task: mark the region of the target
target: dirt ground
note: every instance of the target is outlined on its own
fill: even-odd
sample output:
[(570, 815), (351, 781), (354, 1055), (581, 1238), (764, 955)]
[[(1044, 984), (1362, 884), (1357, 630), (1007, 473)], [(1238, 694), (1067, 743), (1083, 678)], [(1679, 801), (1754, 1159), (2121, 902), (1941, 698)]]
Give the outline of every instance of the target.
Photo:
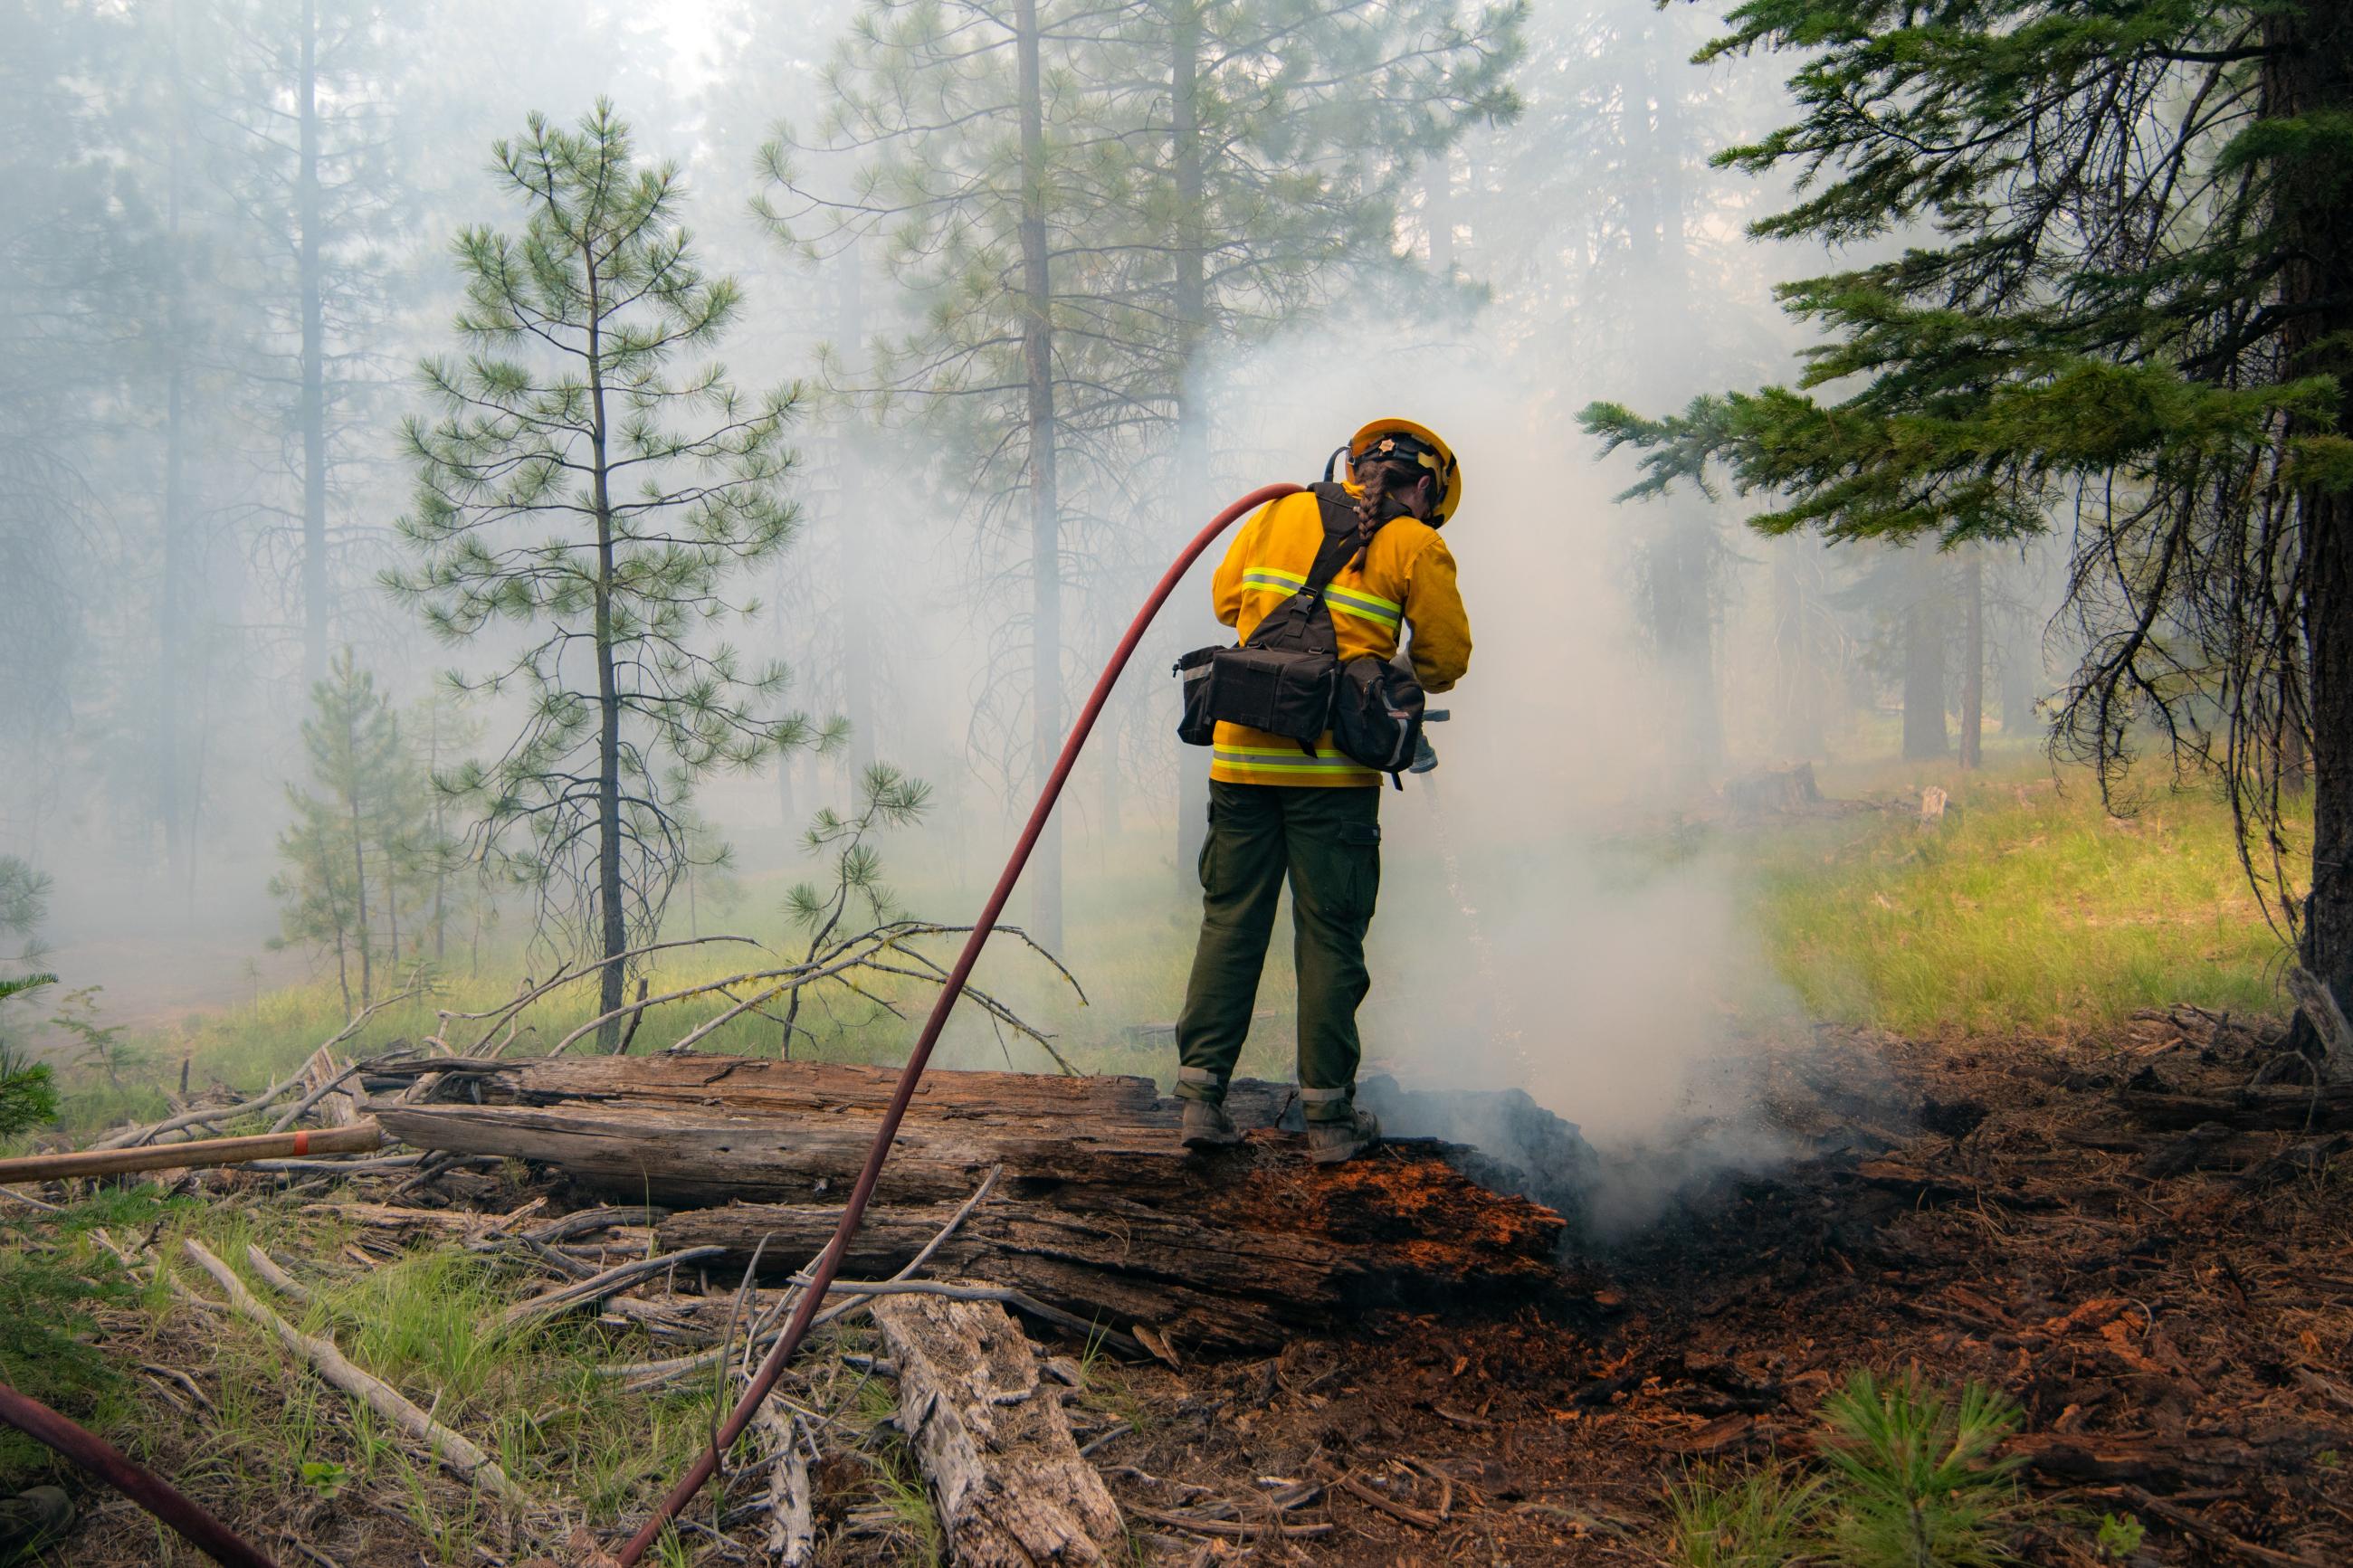
[[(2019, 1546), (2027, 1563), (2085, 1565), (2100, 1516), (2130, 1511), (2148, 1528), (2137, 1563), (2324, 1568), (2353, 1563), (2353, 1158), (2329, 1161), (2353, 1140), (2283, 1131), (2153, 1131), (2123, 1113), (2119, 1091), (2226, 1094), (2262, 1059), (2263, 1035), (2183, 1008), (2099, 1040), (1917, 1043), (1830, 1029), (1767, 1073), (1768, 1112), (1812, 1154), (1772, 1173), (1716, 1180), (1639, 1234), (1573, 1252), (1555, 1296), (1502, 1317), (1377, 1315), (1269, 1358), (1124, 1366), (1091, 1382), (1072, 1418), (1153, 1557), (1193, 1565), (1238, 1558), (1335, 1564), (1662, 1563), (1665, 1484), (1691, 1466), (1804, 1453), (1820, 1398), (1858, 1368), (1987, 1380), (2023, 1406), (2022, 1479), (2054, 1507)], [(392, 1507), (310, 1502), (280, 1516), (239, 1488), (260, 1479), (208, 1474), (191, 1486), (291, 1563), (507, 1562), (493, 1534), (451, 1558)], [(882, 1506), (875, 1465), (828, 1461), (815, 1472), (822, 1562), (908, 1562), (918, 1540)], [(155, 1530), (120, 1500), (97, 1500), (88, 1522), (48, 1560), (77, 1564), (157, 1561)], [(757, 1563), (758, 1511), (732, 1502), (718, 1516), (733, 1539), (699, 1560)]]
[[(1818, 1051), (1792, 1061), (1783, 1111), (1823, 1132), (1829, 1110), (1893, 1145), (1875, 1158), (1850, 1152), (1716, 1186), (1644, 1234), (1575, 1258), (1557, 1302), (1491, 1325), (1393, 1318), (1262, 1363), (1137, 1374), (1162, 1422), (1098, 1450), (1125, 1502), (1166, 1509), (1207, 1488), (1244, 1519), (1271, 1478), (1354, 1478), (1419, 1521), (1348, 1490), (1329, 1495), (1329, 1533), (1284, 1539), (1280, 1554), (1319, 1563), (1652, 1563), (1667, 1536), (1662, 1487), (1691, 1464), (1803, 1452), (1819, 1398), (1856, 1367), (1986, 1380), (2023, 1405), (2027, 1483), (2082, 1519), (2131, 1511), (2149, 1528), (2140, 1556), (2155, 1563), (2353, 1564), (2353, 1162), (2287, 1173), (2260, 1164), (2301, 1134), (2262, 1134), (2209, 1147), (2199, 1169), (2146, 1176), (2148, 1152), (2180, 1141), (2124, 1126), (2115, 1093), (2123, 1081), (2215, 1092), (2243, 1082), (2261, 1037), (2184, 1010), (2070, 1050), (2037, 1039), (1934, 1046), (1825, 1030)], [(2088, 1563), (2089, 1531), (2053, 1530), (2022, 1543), (2027, 1563)], [(1905, 1126), (1923, 1109), (1961, 1138)]]

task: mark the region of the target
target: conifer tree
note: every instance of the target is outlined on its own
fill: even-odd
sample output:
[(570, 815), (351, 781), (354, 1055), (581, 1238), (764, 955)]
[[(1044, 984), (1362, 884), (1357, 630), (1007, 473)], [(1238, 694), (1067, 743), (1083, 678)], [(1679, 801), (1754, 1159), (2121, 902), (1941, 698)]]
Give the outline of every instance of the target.
[[(944, 441), (940, 488), (992, 533), (1018, 544), (1020, 609), (997, 624), (975, 731), (1020, 736), (1008, 780), (1041, 779), (1061, 741), (1074, 629), (1125, 618), (1142, 563), (1159, 569), (1164, 531), (1204, 510), (1211, 479), (1203, 362), (1219, 346), (1271, 335), (1350, 286), (1407, 275), (1394, 247), (1398, 195), (1422, 160), (1478, 118), (1507, 118), (1515, 101), (1503, 81), (1519, 53), (1520, 0), (1467, 12), (1458, 0), (1385, 0), (1342, 7), (1281, 0), (1027, 0), (1003, 12), (966, 0), (867, 0), (828, 79), (834, 109), (812, 134), (786, 128), (764, 156), (775, 190), (764, 208), (782, 237), (822, 256), (859, 233), (877, 230), (915, 327), (882, 336), (883, 352), (849, 378), (881, 414), (912, 405)], [(1029, 869), (1036, 935), (1052, 944), (1060, 929), (1060, 827), (1050, 825)]]
[(353, 979), (356, 969), (358, 1008), (373, 1002), (376, 960), (396, 956), (399, 901), (417, 885), (415, 848), (428, 804), (426, 781), (402, 735), (396, 714), (347, 647), (332, 658), (327, 676), (311, 688), (311, 714), (301, 725), (311, 787), (287, 786), (294, 821), (280, 837), (279, 850), (286, 868), (269, 885), (280, 900), (283, 941), (332, 950), (347, 1013), (353, 1011)]
[[(1953, 0), (1926, 8), (1889, 0), (1748, 0), (1708, 55), (1773, 49), (1806, 57), (1791, 82), (1801, 117), (1727, 158), (1751, 173), (1788, 170), (1806, 182), (1799, 200), (1755, 231), (1846, 245), (1917, 235), (1900, 255), (1791, 286), (1786, 308), (1826, 336), (1799, 386), (1704, 398), (1663, 419), (1605, 403), (1587, 411), (1589, 429), (1644, 449), (1652, 489), (1702, 478), (1713, 464), (1778, 503), (1757, 521), (1765, 531), (1962, 542), (2036, 534), (2066, 511), (2083, 541), (2069, 584), (2085, 649), (2062, 714), (2062, 743), (2096, 763), (2110, 786), (2147, 736), (2221, 772), (2240, 822), (2246, 867), (2304, 963), (2344, 997), (2353, 996), (2353, 9), (2333, 0)], [(2309, 756), (2313, 834), (2300, 840), (2280, 805)]]
[(306, 684), (324, 677), (335, 616), (335, 556), (351, 554), (349, 529), (333, 526), (365, 447), (354, 438), (366, 401), (390, 380), (369, 348), (388, 334), (394, 274), (388, 252), (414, 202), (396, 151), (392, 24), (379, 0), (216, 0), (206, 21), (225, 37), (216, 114), (234, 127), (223, 176), (248, 222), (249, 262), (237, 282), (249, 290), (270, 331), (254, 335), (249, 378), (258, 387), (285, 386), (291, 396), (274, 414), (292, 488), (285, 522), (264, 530), (261, 553), (290, 580)]
[(729, 646), (705, 640), (712, 625), (756, 607), (723, 597), (728, 580), (784, 550), (796, 524), (786, 499), (788, 392), (740, 395), (716, 362), (681, 370), (678, 361), (721, 340), (740, 305), (738, 285), (702, 271), (680, 217), (681, 183), (673, 164), (641, 165), (610, 102), (601, 101), (571, 132), (533, 115), (524, 137), (495, 145), (497, 174), (528, 215), (521, 235), (469, 227), (455, 244), (469, 301), (456, 322), (469, 356), (426, 361), (421, 374), (440, 415), (406, 427), (417, 479), (414, 509), (398, 525), (417, 560), (385, 579), (444, 642), (466, 643), (511, 626), (489, 673), (450, 677), (462, 690), (518, 694), (523, 719), (491, 762), (460, 766), (450, 787), (481, 795), (480, 847), (538, 897), (542, 931), (567, 931), (602, 968), (601, 1012), (620, 1009), (630, 940), (655, 930), (670, 892), (692, 859), (721, 858), (724, 848), (696, 838), (690, 802), (694, 783), (716, 767), (753, 768), (783, 749), (824, 740), (805, 718), (776, 709), (787, 676), (780, 665), (748, 668)]

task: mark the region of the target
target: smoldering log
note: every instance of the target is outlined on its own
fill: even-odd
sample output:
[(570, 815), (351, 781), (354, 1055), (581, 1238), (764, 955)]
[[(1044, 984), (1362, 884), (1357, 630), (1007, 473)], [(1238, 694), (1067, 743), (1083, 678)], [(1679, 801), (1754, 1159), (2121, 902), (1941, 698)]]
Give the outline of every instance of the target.
[[(1562, 1221), (1536, 1205), (1479, 1188), (1426, 1149), (1405, 1145), (1336, 1169), (1319, 1170), (1255, 1150), (1219, 1161), (1189, 1205), (1164, 1207), (1095, 1191), (982, 1205), (942, 1247), (934, 1263), (939, 1270), (1014, 1287), (1114, 1328), (1141, 1323), (1180, 1343), (1229, 1350), (1280, 1345), (1293, 1330), (1326, 1328), (1366, 1309), (1523, 1301), (1550, 1280)], [(674, 1214), (657, 1231), (661, 1248), (723, 1247), (723, 1267), (738, 1267), (756, 1252), (778, 1272), (825, 1246), (840, 1216), (838, 1207), (803, 1205), (737, 1205)], [(953, 1205), (892, 1205), (871, 1211), (852, 1246), (844, 1274), (876, 1279), (899, 1269), (946, 1223)]]
[[(1393, 1142), (1371, 1157), (1332, 1168), (1307, 1163), (1300, 1139), (1277, 1130), (1291, 1094), (1287, 1086), (1236, 1083), (1228, 1102), (1252, 1137), (1240, 1148), (1189, 1156), (1176, 1140), (1179, 1108), (1144, 1079), (940, 1072), (921, 1085), (844, 1273), (881, 1278), (912, 1259), (992, 1165), (1004, 1167), (998, 1189), (946, 1243), (935, 1268), (1018, 1289), (1113, 1328), (1146, 1325), (1183, 1344), (1255, 1349), (1375, 1306), (1503, 1305), (1525, 1300), (1550, 1281), (1566, 1222), (1548, 1207), (1482, 1184), (1460, 1167), (1492, 1164), (1467, 1149), (1427, 1140)], [(586, 1188), (666, 1205), (725, 1205), (672, 1214), (659, 1229), (660, 1247), (724, 1247), (730, 1268), (756, 1252), (776, 1270), (787, 1270), (823, 1247), (869, 1145), (895, 1075), (863, 1067), (704, 1057), (562, 1059), (437, 1066), (447, 1075), (427, 1104), (376, 1103), (388, 1131), (421, 1148), (504, 1153), (561, 1166)]]

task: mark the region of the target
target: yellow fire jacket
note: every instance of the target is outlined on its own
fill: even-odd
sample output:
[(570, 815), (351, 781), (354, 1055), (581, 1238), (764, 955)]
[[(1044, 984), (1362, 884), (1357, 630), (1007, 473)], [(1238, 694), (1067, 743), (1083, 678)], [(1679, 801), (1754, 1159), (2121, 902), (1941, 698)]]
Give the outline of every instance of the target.
[[(1407, 516), (1393, 520), (1376, 531), (1360, 566), (1338, 573), (1326, 591), (1341, 660), (1368, 656), (1388, 661), (1398, 651), (1401, 626), (1410, 628), (1409, 659), (1418, 680), (1432, 694), (1449, 690), (1467, 670), (1472, 643), (1457, 584), (1455, 562), (1435, 529)], [(1263, 616), (1304, 585), (1324, 536), (1321, 509), (1314, 494), (1302, 491), (1268, 504), (1243, 524), (1214, 574), (1213, 597), (1217, 617), (1246, 641)], [(1214, 736), (1211, 777), (1219, 782), (1299, 786), (1377, 786), (1382, 777), (1335, 750), (1328, 732), (1312, 758), (1292, 739), (1222, 721)]]

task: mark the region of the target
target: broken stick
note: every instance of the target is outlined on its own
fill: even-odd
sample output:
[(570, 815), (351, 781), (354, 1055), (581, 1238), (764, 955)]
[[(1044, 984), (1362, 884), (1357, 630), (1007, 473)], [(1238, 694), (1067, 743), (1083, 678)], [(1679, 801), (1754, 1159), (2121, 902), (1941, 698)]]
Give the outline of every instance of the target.
[(1079, 1454), (1060, 1400), (1043, 1384), (1039, 1357), (1001, 1305), (910, 1295), (876, 1300), (871, 1310), (899, 1370), (899, 1415), (927, 1478), (950, 1540), (950, 1557), (963, 1568), (1038, 1568), (1044, 1564), (1104, 1564), (1124, 1555), (1123, 1517), (1101, 1477)]
[(516, 1303), (504, 1312), (501, 1326), (511, 1329), (541, 1316), (586, 1305), (619, 1292), (638, 1280), (664, 1273), (679, 1266), (721, 1256), (724, 1249), (715, 1245), (690, 1247), (657, 1257), (632, 1261), (581, 1279), (575, 1283)]
[(460, 1479), (485, 1487), (511, 1503), (522, 1503), (523, 1496), (488, 1454), (461, 1435), (447, 1427), (380, 1379), (352, 1363), (327, 1339), (302, 1334), (256, 1297), (227, 1265), (194, 1238), (185, 1238), (184, 1251), (219, 1283), (237, 1311), (270, 1331), (287, 1350), (304, 1361), (326, 1382), (355, 1396), (396, 1426), (422, 1441)]
[(796, 1418), (765, 1405), (754, 1416), (754, 1423), (773, 1442), (765, 1547), (772, 1568), (808, 1568), (815, 1559), (816, 1540), (809, 1471), (801, 1449)]

